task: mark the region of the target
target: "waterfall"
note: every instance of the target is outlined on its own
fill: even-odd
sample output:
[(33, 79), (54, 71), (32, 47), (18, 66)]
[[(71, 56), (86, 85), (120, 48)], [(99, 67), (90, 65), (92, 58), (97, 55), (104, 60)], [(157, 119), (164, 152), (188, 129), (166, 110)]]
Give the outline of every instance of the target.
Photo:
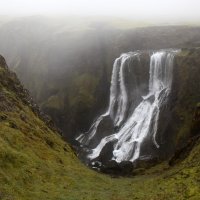
[(161, 50), (156, 52), (152, 52), (149, 54), (150, 58), (149, 75), (148, 92), (141, 99), (141, 100), (131, 112), (128, 107), (128, 103), (130, 99), (128, 95), (128, 89), (126, 84), (125, 67), (130, 67), (130, 61), (133, 60), (140, 62), (141, 51), (133, 52), (123, 54), (115, 60), (113, 67), (111, 82), (109, 106), (106, 112), (98, 117), (92, 125), (88, 132), (80, 135), (77, 139), (82, 145), (90, 145), (91, 140), (95, 137), (99, 125), (106, 116), (109, 116), (113, 122), (114, 127), (117, 127), (117, 130), (101, 139), (96, 147), (90, 150), (87, 156), (90, 160), (97, 158), (107, 143), (114, 142), (112, 159), (118, 162), (125, 161), (134, 161), (139, 158), (142, 144), (146, 136), (151, 137), (155, 147), (159, 148), (159, 144), (156, 140), (156, 136), (158, 131), (158, 124), (161, 106), (167, 102), (170, 92), (172, 83), (173, 59), (178, 50)]
[[(139, 54), (140, 53), (136, 52), (131, 53), (123, 54), (118, 58), (114, 62), (112, 74), (110, 91), (109, 106), (106, 112), (98, 117), (92, 125), (87, 133), (84, 133), (77, 137), (76, 140), (85, 145), (88, 145), (91, 139), (94, 137), (98, 127), (100, 123), (106, 116), (110, 116), (113, 121), (115, 126), (119, 126), (124, 119), (127, 107), (127, 96), (126, 89), (124, 81), (124, 67), (126, 66), (127, 62), (131, 57), (135, 57), (139, 58)], [(117, 107), (117, 111), (115, 111), (115, 106)]]

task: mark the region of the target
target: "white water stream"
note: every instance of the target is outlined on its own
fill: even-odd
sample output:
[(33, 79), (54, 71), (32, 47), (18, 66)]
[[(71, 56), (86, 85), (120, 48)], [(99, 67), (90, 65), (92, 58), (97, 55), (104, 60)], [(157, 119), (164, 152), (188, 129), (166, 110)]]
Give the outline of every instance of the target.
[(119, 127), (119, 130), (112, 134), (101, 139), (96, 147), (88, 154), (88, 158), (92, 160), (98, 157), (104, 146), (109, 142), (116, 141), (113, 152), (113, 157), (112, 159), (118, 162), (125, 161), (134, 161), (139, 158), (140, 155), (141, 145), (145, 138), (150, 134), (152, 135), (152, 139), (156, 147), (159, 148), (159, 144), (156, 140), (156, 135), (157, 133), (160, 108), (165, 101), (167, 101), (171, 88), (173, 72), (173, 60), (177, 50), (159, 50), (161, 51), (153, 52), (150, 56), (149, 79), (149, 90), (147, 95), (142, 97), (142, 100), (130, 114), (126, 115), (128, 107), (128, 96), (125, 81), (124, 69), (127, 65), (129, 59), (132, 58), (140, 60), (140, 52), (136, 52), (123, 54), (118, 58), (114, 62), (111, 82), (109, 106), (106, 112), (98, 117), (86, 134), (82, 134), (76, 139), (84, 145), (89, 144), (90, 140), (95, 136), (98, 127), (101, 122), (106, 116), (110, 116), (115, 127)]

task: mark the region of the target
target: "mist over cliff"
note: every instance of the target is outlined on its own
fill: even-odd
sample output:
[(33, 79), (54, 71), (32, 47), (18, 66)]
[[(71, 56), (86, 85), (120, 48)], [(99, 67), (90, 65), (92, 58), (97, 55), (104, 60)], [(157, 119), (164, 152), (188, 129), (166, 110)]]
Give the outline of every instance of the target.
[(194, 46), (198, 46), (200, 39), (200, 28), (187, 26), (169, 26), (138, 28), (134, 27), (128, 20), (125, 28), (120, 25), (120, 21), (111, 19), (110, 20), (85, 18), (58, 18), (39, 17), (27, 17), (9, 21), (0, 27), (0, 53), (4, 55), (12, 69), (16, 72), (23, 83), (30, 91), (34, 99), (37, 101), (44, 111), (51, 115), (56, 124), (63, 130), (65, 136), (70, 139), (80, 132), (85, 131), (89, 128), (91, 121), (103, 110), (105, 110), (109, 100), (109, 88), (113, 62), (122, 52), (127, 52), (137, 50), (171, 48), (178, 48)]

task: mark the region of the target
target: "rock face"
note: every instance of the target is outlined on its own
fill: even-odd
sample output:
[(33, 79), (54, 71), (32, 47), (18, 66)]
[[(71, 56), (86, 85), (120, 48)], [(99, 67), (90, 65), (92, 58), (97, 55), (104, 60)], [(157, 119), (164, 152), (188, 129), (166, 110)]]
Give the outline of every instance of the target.
[[(64, 29), (62, 25), (60, 31), (59, 26), (53, 27), (54, 23), (39, 19), (31, 18), (15, 21), (4, 25), (0, 29), (0, 51), (6, 58), (9, 64), (16, 72), (26, 88), (28, 88), (36, 101), (41, 107), (43, 111), (51, 116), (58, 127), (63, 130), (64, 136), (71, 141), (81, 132), (87, 131), (92, 121), (101, 113), (106, 110), (109, 99), (109, 88), (113, 62), (122, 52), (126, 52), (138, 50), (170, 48), (178, 48), (186, 46), (193, 46), (198, 45), (200, 31), (199, 27), (186, 27), (184, 26), (136, 28), (127, 30), (118, 29), (107, 26), (94, 26), (94, 22), (82, 31), (78, 30), (79, 31)], [(141, 78), (145, 76), (143, 72)], [(31, 28), (29, 24), (32, 24)]]
[[(15, 93), (17, 94), (18, 98), (20, 98), (23, 102), (25, 105), (29, 106), (32, 110), (40, 119), (45, 121), (46, 125), (53, 130), (59, 132), (59, 129), (55, 127), (55, 126), (52, 120), (48, 116), (44, 114), (33, 100), (28, 91), (29, 90), (24, 89), (24, 88), (21, 84), (15, 73), (10, 71), (8, 68), (8, 67), (4, 58), (0, 55), (0, 65), (2, 70), (0, 72), (1, 85), (6, 88), (11, 90)], [(3, 90), (1, 90), (0, 93), (0, 111), (9, 112), (11, 112), (15, 110), (16, 109), (11, 101), (8, 100), (6, 92)], [(25, 121), (25, 118), (27, 118), (23, 115), (19, 116)], [(6, 78), (6, 79), (4, 78), (5, 76)]]
[[(199, 96), (200, 88), (198, 84), (199, 72), (199, 61), (197, 61), (198, 65), (194, 66), (190, 62), (195, 62), (200, 52), (198, 48), (191, 49), (184, 49), (176, 54), (173, 62), (174, 68), (172, 66), (172, 83), (169, 97), (163, 101), (164, 103), (159, 110), (159, 116), (157, 119), (157, 129), (156, 136), (151, 133), (156, 122), (154, 121), (147, 134), (141, 144), (140, 155), (137, 162), (135, 162), (134, 167), (144, 166), (148, 167), (167, 159), (178, 149), (182, 149), (186, 145), (188, 140), (193, 136), (198, 133), (199, 128), (198, 115), (198, 106), (196, 109), (194, 117), (193, 115), (193, 111), (197, 102), (199, 102)], [(92, 125), (88, 132), (82, 134), (80, 138), (77, 138), (82, 145), (86, 145), (90, 150), (83, 156), (87, 156), (91, 162), (101, 162), (102, 166), (101, 169), (104, 170), (111, 160), (115, 160), (115, 155), (114, 153), (119, 142), (120, 137), (125, 138), (123, 144), (127, 142), (129, 139), (118, 135), (125, 127), (127, 132), (126, 124), (121, 125), (116, 125), (118, 122), (112, 119), (109, 128), (105, 124), (108, 117), (112, 118), (113, 113), (118, 113), (118, 108), (114, 106), (112, 112), (112, 105), (111, 108), (109, 107), (107, 112), (100, 116)], [(130, 103), (135, 103), (135, 107), (128, 106), (127, 112), (133, 112), (137, 105), (141, 100), (140, 98), (146, 94), (149, 78), (141, 74), (137, 70), (138, 64), (132, 59), (134, 62), (129, 62), (129, 70), (128, 72), (124, 66), (124, 77), (119, 77), (119, 82), (125, 79), (125, 86), (127, 91), (133, 91), (132, 97), (128, 94)], [(179, 123), (179, 119), (182, 114), (183, 108), (180, 107), (180, 102), (186, 105), (190, 101), (194, 103), (184, 108), (184, 112), (191, 116), (186, 120), (182, 119), (181, 126)], [(125, 96), (119, 98), (117, 97), (112, 98), (112, 91), (115, 90), (111, 87), (110, 105), (116, 101), (120, 106), (119, 102), (123, 100), (122, 106), (126, 99)], [(195, 89), (189, 89), (185, 81), (187, 80), (189, 85), (191, 85), (191, 79), (195, 79)], [(131, 70), (133, 70), (136, 77), (139, 75), (144, 78), (140, 81), (133, 78)], [(146, 99), (151, 103), (155, 101), (155, 97), (152, 95)], [(144, 73), (145, 67), (149, 65), (143, 63), (138, 69), (142, 69)], [(143, 83), (144, 90), (139, 89), (139, 83)], [(185, 92), (187, 87), (190, 91), (190, 97)], [(166, 93), (164, 89), (160, 94), (161, 98)], [(126, 153), (127, 149), (123, 149), (123, 153), (122, 158)], [(132, 127), (129, 132), (131, 132), (137, 124), (137, 122)], [(185, 75), (186, 71), (190, 78), (186, 79)], [(119, 168), (117, 164), (113, 169), (114, 171)], [(167, 64), (162, 61), (162, 65), (169, 67)], [(145, 60), (145, 57), (140, 57), (140, 61)], [(156, 148), (155, 141), (160, 146)], [(114, 79), (112, 78), (111, 84), (114, 84)], [(125, 159), (131, 161), (128, 157), (124, 157)], [(126, 117), (122, 110), (119, 111)], [(138, 94), (134, 88), (135, 86), (136, 88), (139, 93)], [(124, 105), (122, 109), (126, 109), (126, 105)], [(120, 163), (124, 160), (116, 160)], [(182, 63), (183, 57), (186, 62)], [(185, 102), (181, 100), (185, 97)], [(187, 68), (189, 64), (191, 69)], [(118, 86), (116, 86), (116, 91), (118, 90)], [(123, 91), (118, 93), (122, 95)], [(124, 62), (122, 58), (120, 62)], [(144, 116), (148, 116), (147, 112)], [(126, 114), (130, 118), (130, 114)], [(109, 167), (110, 172), (112, 167)], [(140, 115), (142, 115), (141, 111), (140, 109)], [(123, 120), (127, 123), (125, 118)], [(120, 147), (116, 150), (119, 151)], [(120, 116), (116, 119), (120, 119)], [(194, 74), (196, 71), (197, 75)], [(111, 75), (114, 77), (115, 74)]]
[[(169, 97), (172, 89), (174, 57), (178, 54), (179, 50), (167, 49), (169, 50), (149, 51), (140, 51), (125, 53), (115, 60), (114, 64), (110, 86), (110, 98), (108, 107), (106, 112), (98, 117), (91, 126), (88, 132), (81, 134), (77, 139), (83, 146), (87, 146), (90, 150), (86, 155), (90, 161), (97, 160), (104, 165), (110, 160), (114, 160), (119, 163), (126, 161), (135, 162), (143, 156), (152, 160), (156, 157), (162, 159), (172, 154), (173, 150), (169, 148), (170, 144), (174, 149), (172, 137), (168, 136), (169, 140), (165, 140), (164, 136), (167, 128), (170, 124), (170, 120)], [(111, 126), (106, 126), (109, 118)], [(165, 143), (161, 143), (163, 139)]]

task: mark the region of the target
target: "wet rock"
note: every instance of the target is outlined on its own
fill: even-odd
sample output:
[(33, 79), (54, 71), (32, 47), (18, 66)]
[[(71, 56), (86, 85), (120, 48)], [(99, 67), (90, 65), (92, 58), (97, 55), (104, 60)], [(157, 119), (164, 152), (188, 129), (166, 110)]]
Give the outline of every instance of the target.
[[(80, 153), (82, 149), (81, 148), (81, 144), (76, 140), (72, 140), (70, 144), (70, 146), (72, 149), (73, 151), (74, 149), (74, 153), (75, 151), (78, 155)], [(63, 139), (65, 139), (64, 137)]]
[(155, 95), (152, 95), (148, 97), (147, 100), (152, 104), (155, 100)]
[(99, 161), (94, 161), (92, 162), (91, 162), (89, 166), (90, 166), (94, 169), (98, 171), (100, 171), (101, 167), (102, 167), (102, 163)]
[(120, 163), (115, 162), (117, 161), (112, 160), (108, 162), (107, 161), (106, 165), (102, 166), (101, 171), (108, 174), (118, 175), (121, 176), (132, 175), (132, 174), (134, 167), (133, 163), (129, 161), (124, 161)]
[(88, 145), (91, 149), (95, 148), (99, 143), (100, 140), (101, 142), (101, 139), (109, 135), (112, 135), (114, 132), (114, 127), (113, 122), (110, 117), (111, 116), (107, 116), (105, 117), (104, 117), (102, 121), (100, 123), (98, 127), (96, 132), (95, 137), (93, 137), (90, 141)]
[(108, 142), (103, 148), (98, 158), (99, 161), (103, 163), (103, 164), (108, 162), (108, 161), (112, 159), (113, 153), (113, 148), (115, 147), (113, 147), (116, 141), (110, 141), (112, 142)]
[(119, 167), (121, 168), (123, 174), (126, 175), (131, 174), (133, 170), (134, 166), (132, 162), (128, 161), (121, 161), (123, 162), (119, 163)]
[(111, 174), (120, 174), (121, 172), (121, 171), (117, 162), (113, 160), (109, 161), (104, 165), (101, 167), (101, 171), (104, 173)]
[(156, 165), (160, 162), (159, 161), (158, 157), (154, 157), (149, 156), (145, 157), (141, 157), (137, 160), (136, 161), (134, 164), (134, 167), (139, 168), (144, 168), (146, 169)]

